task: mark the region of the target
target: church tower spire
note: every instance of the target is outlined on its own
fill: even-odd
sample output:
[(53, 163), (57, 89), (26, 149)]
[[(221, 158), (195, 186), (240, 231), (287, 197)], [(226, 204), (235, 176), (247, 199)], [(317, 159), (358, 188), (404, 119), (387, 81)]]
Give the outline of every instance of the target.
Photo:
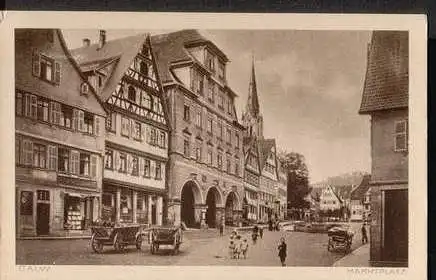
[(252, 58), (252, 64), (251, 75), (249, 85), (248, 97), (245, 111), (242, 118), (243, 124), (246, 128), (248, 137), (263, 138), (263, 119), (260, 113), (260, 108), (257, 87), (256, 81), (254, 59), (254, 55)]

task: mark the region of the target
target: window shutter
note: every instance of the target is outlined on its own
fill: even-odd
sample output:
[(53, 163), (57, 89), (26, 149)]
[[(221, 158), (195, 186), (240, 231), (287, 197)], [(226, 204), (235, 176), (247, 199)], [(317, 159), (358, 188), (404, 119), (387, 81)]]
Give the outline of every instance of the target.
[(80, 110), (78, 110), (79, 114), (78, 112), (79, 116), (79, 131), (83, 131), (82, 132), (85, 130), (84, 125), (84, 111)]
[(56, 146), (48, 146), (48, 158), (47, 156), (48, 162), (48, 168), (51, 170), (57, 170), (57, 169), (58, 151)]
[(16, 138), (15, 141), (16, 141), (15, 146), (15, 163), (16, 165), (20, 163), (21, 151), (21, 140), (20, 138)]
[(120, 167), (120, 163), (119, 152), (117, 151), (113, 151), (114, 168), (114, 170), (117, 170), (118, 171)]
[(25, 94), (24, 97), (24, 114), (26, 117), (30, 117), (30, 94)]
[(139, 174), (142, 175), (144, 174), (144, 158), (140, 157), (138, 158), (139, 164)]
[(60, 124), (60, 118), (62, 109), (61, 104), (56, 102), (55, 105), (55, 112), (56, 110), (55, 117), (55, 122), (56, 124)]
[(23, 157), (25, 166), (26, 165), (32, 165), (33, 163), (33, 144), (31, 141), (27, 140), (23, 140), (23, 150), (24, 155)]
[(80, 162), (79, 161), (80, 157), (80, 153), (78, 151), (72, 150), (71, 153), (71, 173), (76, 174), (78, 174), (80, 166), (79, 167)]
[(150, 162), (150, 168), (151, 172), (150, 173), (151, 177), (155, 177), (156, 162), (152, 160)]
[(100, 117), (96, 115), (94, 117), (95, 133), (96, 136), (100, 136), (101, 134), (100, 121)]
[(79, 124), (78, 126), (79, 120), (79, 110), (75, 109), (73, 109), (73, 117), (72, 124), (73, 130), (78, 130), (79, 128)]
[(96, 155), (91, 155), (90, 164), (90, 174), (92, 178), (96, 178), (97, 176), (97, 163), (98, 159)]
[(55, 123), (55, 115), (56, 111), (55, 106), (55, 102), (50, 102), (50, 121), (51, 123)]
[(32, 63), (32, 74), (37, 77), (40, 77), (40, 55), (36, 50), (33, 52)]
[(55, 62), (55, 71), (54, 75), (55, 73), (54, 80), (57, 85), (61, 84), (60, 83), (61, 75), (61, 67), (59, 62)]

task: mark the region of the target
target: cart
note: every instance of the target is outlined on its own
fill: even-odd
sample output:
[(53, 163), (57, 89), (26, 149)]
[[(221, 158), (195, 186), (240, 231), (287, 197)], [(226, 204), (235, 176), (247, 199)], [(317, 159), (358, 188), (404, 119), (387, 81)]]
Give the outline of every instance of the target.
[(92, 234), (91, 241), (91, 246), (93, 250), (97, 253), (101, 253), (104, 246), (113, 246), (116, 251), (118, 252), (125, 248), (126, 246), (131, 245), (135, 245), (138, 250), (140, 250), (142, 245), (142, 227), (139, 225), (120, 225), (116, 226), (95, 226), (91, 227)]
[(183, 236), (181, 227), (172, 226), (167, 227), (161, 227), (151, 228), (149, 231), (149, 238), (150, 250), (151, 254), (155, 254), (159, 249), (161, 245), (172, 246), (172, 251), (173, 255), (178, 254), (180, 246), (182, 242)]
[(352, 240), (354, 235), (354, 233), (344, 226), (339, 226), (341, 227), (334, 227), (329, 230), (328, 229), (328, 234), (329, 238), (327, 247), (328, 251), (331, 251), (340, 249), (348, 253), (349, 252), (351, 251)]

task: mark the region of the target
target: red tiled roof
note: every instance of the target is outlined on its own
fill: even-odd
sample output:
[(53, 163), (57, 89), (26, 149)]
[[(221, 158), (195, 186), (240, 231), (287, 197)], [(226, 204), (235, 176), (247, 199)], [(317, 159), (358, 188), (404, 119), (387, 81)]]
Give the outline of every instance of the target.
[(404, 31), (373, 31), (372, 38), (368, 51), (368, 58), (367, 71), (364, 86), (361, 105), (359, 112), (361, 114), (365, 114), (380, 110), (384, 110), (408, 107), (408, 47), (408, 32)]

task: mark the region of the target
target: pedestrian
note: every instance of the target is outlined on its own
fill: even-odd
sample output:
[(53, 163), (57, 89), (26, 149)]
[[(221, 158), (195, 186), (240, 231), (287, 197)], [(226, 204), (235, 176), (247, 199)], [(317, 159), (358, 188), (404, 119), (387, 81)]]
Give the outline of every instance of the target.
[(263, 227), (260, 227), (259, 230), (259, 235), (262, 240), (263, 237)]
[(220, 236), (224, 236), (223, 235), (224, 226), (222, 222), (221, 222), (219, 226), (219, 227)]
[(235, 256), (235, 244), (233, 240), (232, 241), (232, 237), (229, 245), (229, 256), (232, 260)]
[(287, 245), (283, 236), (280, 240), (280, 243), (278, 247), (279, 252), (278, 255), (280, 259), (282, 266), (286, 266), (286, 263), (285, 263), (287, 255)]
[(269, 231), (272, 231), (272, 220), (270, 220), (272, 219), (268, 220), (268, 227)]
[(240, 235), (237, 235), (236, 238), (234, 254), (235, 254), (235, 258), (239, 259), (240, 258), (241, 250), (241, 246), (242, 242), (241, 237)]
[(362, 244), (364, 244), (368, 242), (367, 231), (365, 226), (365, 222), (364, 224), (363, 222), (361, 230), (362, 238)]
[(244, 258), (245, 259), (246, 259), (248, 248), (248, 243), (246, 238), (245, 237), (243, 241), (240, 245), (240, 251), (242, 254)]

